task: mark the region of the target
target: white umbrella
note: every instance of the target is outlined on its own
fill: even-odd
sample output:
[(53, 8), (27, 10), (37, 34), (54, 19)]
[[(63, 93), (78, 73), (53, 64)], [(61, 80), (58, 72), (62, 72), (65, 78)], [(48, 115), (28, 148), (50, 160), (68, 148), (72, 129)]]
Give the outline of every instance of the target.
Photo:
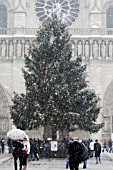
[(23, 131), (19, 129), (12, 129), (14, 130), (10, 130), (7, 134), (7, 137), (13, 140), (23, 140), (24, 138), (25, 136), (26, 138), (26, 133)]

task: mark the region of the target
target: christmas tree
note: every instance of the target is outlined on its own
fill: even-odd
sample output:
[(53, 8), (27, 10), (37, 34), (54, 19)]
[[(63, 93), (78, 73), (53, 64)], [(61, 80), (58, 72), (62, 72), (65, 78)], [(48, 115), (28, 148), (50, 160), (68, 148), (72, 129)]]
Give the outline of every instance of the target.
[(32, 46), (29, 50), (29, 56), (26, 56), (25, 61), (25, 67), (23, 70), (24, 80), (25, 78), (26, 93), (19, 95), (15, 93), (13, 100), (13, 104), (11, 107), (11, 114), (15, 124), (18, 128), (25, 129), (36, 129), (41, 126), (51, 125), (53, 132), (53, 137), (57, 130), (62, 130), (65, 128), (69, 130), (75, 130), (75, 125), (79, 127), (79, 129), (87, 131), (91, 133), (96, 132), (104, 125), (102, 124), (97, 124), (97, 119), (100, 111), (100, 107), (98, 107), (98, 103), (99, 99), (96, 94), (94, 90), (89, 89), (85, 74), (86, 70), (86, 65), (83, 65), (81, 58), (77, 58), (72, 61), (72, 45), (71, 36), (68, 29), (67, 25), (63, 24), (61, 20), (57, 17), (58, 16), (54, 14), (46, 20), (39, 29), (37, 33), (36, 44)]

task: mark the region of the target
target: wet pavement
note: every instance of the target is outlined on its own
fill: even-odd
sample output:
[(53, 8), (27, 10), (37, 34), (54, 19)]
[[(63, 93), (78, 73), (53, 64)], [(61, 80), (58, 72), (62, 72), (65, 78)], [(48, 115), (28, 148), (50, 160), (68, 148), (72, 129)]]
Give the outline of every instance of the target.
[[(51, 159), (53, 158), (49, 159), (42, 159), (42, 158), (38, 161), (32, 161), (28, 162), (27, 170), (64, 170), (66, 169), (65, 166), (66, 159)], [(87, 168), (87, 170), (112, 170), (113, 168), (113, 153), (102, 153), (101, 156), (102, 163), (100, 164), (95, 164), (95, 157), (88, 159)], [(13, 157), (12, 156), (8, 154), (4, 154), (4, 158), (3, 159), (0, 153), (0, 160), (3, 160), (1, 161), (0, 162), (0, 170), (14, 170), (13, 159)], [(79, 170), (83, 169), (83, 165), (81, 164), (80, 163)], [(17, 169), (19, 170), (19, 168)]]

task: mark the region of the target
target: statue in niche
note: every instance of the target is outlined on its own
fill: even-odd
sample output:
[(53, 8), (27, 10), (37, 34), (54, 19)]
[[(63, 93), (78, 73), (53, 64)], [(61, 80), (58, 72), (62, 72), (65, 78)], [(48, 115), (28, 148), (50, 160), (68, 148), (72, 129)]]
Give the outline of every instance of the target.
[(97, 41), (94, 41), (93, 44), (93, 55), (94, 59), (97, 59), (99, 56), (99, 47)]
[(77, 54), (78, 56), (82, 56), (82, 42), (80, 40), (78, 43), (78, 47)]
[(5, 40), (3, 41), (2, 42), (1, 49), (2, 47), (1, 51), (1, 55), (2, 57), (6, 57), (6, 44)]
[(25, 44), (25, 55), (28, 56), (29, 56), (29, 47), (30, 49), (29, 41), (26, 41)]
[(75, 47), (73, 43), (72, 45), (72, 58), (76, 57), (75, 56), (75, 51), (74, 53)]
[(85, 51), (85, 58), (88, 59), (89, 59), (89, 49), (90, 51), (89, 47), (89, 43), (90, 42), (86, 41), (84, 49)]
[(14, 52), (14, 46), (12, 41), (10, 41), (9, 46), (9, 58), (13, 58)]
[(17, 44), (17, 57), (20, 58), (21, 58), (22, 54), (22, 45), (20, 39)]
[(108, 47), (108, 52), (109, 58), (112, 58), (113, 56), (113, 46), (112, 41), (110, 41)]
[(104, 58), (106, 57), (106, 46), (104, 41), (102, 41), (101, 46), (101, 57)]

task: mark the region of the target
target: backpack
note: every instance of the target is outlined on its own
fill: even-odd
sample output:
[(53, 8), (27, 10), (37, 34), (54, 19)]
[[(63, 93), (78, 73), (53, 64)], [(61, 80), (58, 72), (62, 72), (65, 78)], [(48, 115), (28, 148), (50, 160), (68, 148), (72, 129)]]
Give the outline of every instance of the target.
[(87, 147), (84, 143), (80, 143), (82, 144), (83, 154), (83, 161), (88, 159), (89, 157), (89, 151)]
[(98, 142), (95, 146), (95, 150), (98, 151), (102, 150), (101, 149), (101, 146)]

